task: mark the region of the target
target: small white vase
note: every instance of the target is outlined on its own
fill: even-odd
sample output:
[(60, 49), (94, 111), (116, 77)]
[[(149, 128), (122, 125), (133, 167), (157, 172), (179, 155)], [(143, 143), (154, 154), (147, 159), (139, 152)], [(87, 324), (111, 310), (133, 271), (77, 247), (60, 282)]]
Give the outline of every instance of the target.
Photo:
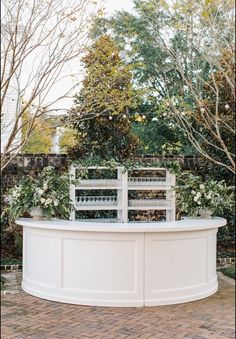
[(36, 208), (32, 208), (30, 211), (30, 214), (34, 220), (43, 220), (43, 212), (41, 208), (37, 207), (34, 207)]
[(210, 219), (213, 212), (209, 209), (205, 208), (207, 209), (201, 209), (200, 212), (199, 210), (200, 218), (209, 219)]

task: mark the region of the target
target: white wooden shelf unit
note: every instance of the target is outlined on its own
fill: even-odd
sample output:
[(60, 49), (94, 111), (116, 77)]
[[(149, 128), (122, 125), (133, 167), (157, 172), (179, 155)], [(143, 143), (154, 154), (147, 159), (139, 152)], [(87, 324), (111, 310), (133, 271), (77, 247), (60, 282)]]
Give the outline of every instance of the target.
[[(76, 217), (76, 211), (110, 211), (112, 210), (117, 211), (117, 219), (82, 219), (83, 221), (112, 222), (121, 222), (125, 223), (129, 222), (128, 217), (128, 211), (160, 210), (164, 210), (166, 213), (166, 221), (175, 221), (175, 194), (173, 188), (175, 185), (175, 175), (171, 174), (167, 169), (154, 167), (144, 167), (135, 169), (135, 172), (141, 171), (146, 173), (146, 175), (142, 177), (138, 176), (129, 176), (128, 171), (125, 171), (123, 167), (118, 167), (115, 169), (116, 173), (116, 179), (85, 179), (79, 180), (79, 183), (75, 185), (73, 184), (70, 185), (70, 196), (74, 206), (70, 219), (75, 221)], [(129, 199), (129, 191), (165, 191), (165, 199)], [(116, 191), (116, 195), (106, 194), (108, 195), (78, 195), (77, 192), (82, 191), (100, 190), (105, 191)], [(74, 180), (78, 179), (76, 174), (78, 170), (83, 170), (86, 168), (71, 166), (70, 171), (71, 178)], [(109, 167), (91, 167), (87, 167), (88, 170), (109, 170)], [(163, 176), (149, 176), (148, 173), (158, 171), (164, 174)]]

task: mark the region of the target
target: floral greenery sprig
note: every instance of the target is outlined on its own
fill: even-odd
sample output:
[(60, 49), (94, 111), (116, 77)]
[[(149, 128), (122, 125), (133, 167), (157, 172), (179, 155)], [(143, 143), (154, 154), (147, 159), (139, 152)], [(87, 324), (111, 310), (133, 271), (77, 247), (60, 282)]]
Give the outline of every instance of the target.
[(163, 167), (169, 170), (169, 172), (173, 173), (174, 174), (179, 175), (181, 171), (181, 167), (178, 161), (160, 161), (159, 166)]
[(36, 177), (27, 176), (21, 180), (21, 182), (10, 189), (8, 197), (8, 206), (7, 208), (10, 214), (11, 219), (13, 220), (17, 218), (25, 212), (30, 212), (31, 209), (37, 207), (41, 208), (44, 216), (48, 218), (55, 217), (68, 218), (72, 207), (72, 203), (69, 194), (70, 176), (67, 174), (63, 174), (59, 175), (53, 166), (49, 166), (44, 168), (40, 174)]
[(82, 172), (84, 177), (84, 171), (82, 171), (82, 167), (99, 166), (103, 167), (108, 167), (109, 169), (113, 169), (117, 167), (123, 167), (124, 171), (133, 170), (137, 169), (141, 167), (160, 167), (168, 169), (171, 173), (178, 174), (179, 174), (181, 169), (180, 165), (178, 161), (168, 161), (160, 160), (162, 161), (143, 162), (140, 160), (135, 160), (129, 159), (125, 160), (122, 162), (118, 162), (117, 160), (113, 159), (107, 160), (103, 160), (99, 157), (93, 157), (95, 156), (92, 157), (88, 157), (84, 159), (80, 159), (71, 163), (74, 164), (72, 165), (81, 167), (81, 171)]
[(207, 209), (211, 210), (214, 215), (218, 215), (222, 213), (226, 209), (232, 209), (234, 205), (234, 200), (233, 187), (227, 187), (227, 186), (224, 180), (220, 181), (210, 180), (204, 182), (200, 176), (196, 176), (190, 173), (183, 172), (180, 179), (184, 184), (176, 186), (176, 198), (177, 206), (181, 211), (186, 213), (190, 216), (197, 216), (202, 209)]

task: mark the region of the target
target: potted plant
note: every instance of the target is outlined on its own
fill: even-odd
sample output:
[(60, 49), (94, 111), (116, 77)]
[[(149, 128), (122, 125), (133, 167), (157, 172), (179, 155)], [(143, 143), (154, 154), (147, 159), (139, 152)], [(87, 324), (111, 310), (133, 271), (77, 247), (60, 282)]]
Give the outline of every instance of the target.
[(21, 182), (10, 189), (8, 197), (8, 207), (12, 219), (16, 219), (24, 213), (29, 212), (34, 219), (51, 218), (53, 217), (68, 218), (71, 210), (72, 204), (69, 195), (69, 189), (70, 179), (68, 174), (61, 174), (60, 176), (53, 166), (47, 166), (36, 177), (27, 176), (21, 180)]
[(193, 174), (189, 174), (184, 173), (179, 180), (183, 180), (183, 184), (176, 186), (176, 198), (177, 206), (181, 212), (185, 213), (190, 216), (195, 216), (199, 215), (203, 218), (208, 218), (212, 215), (220, 214), (226, 209), (230, 209), (233, 207), (234, 201), (233, 187), (227, 187), (227, 186), (224, 180), (218, 182), (214, 180), (208, 180), (204, 182), (200, 176), (194, 176)]

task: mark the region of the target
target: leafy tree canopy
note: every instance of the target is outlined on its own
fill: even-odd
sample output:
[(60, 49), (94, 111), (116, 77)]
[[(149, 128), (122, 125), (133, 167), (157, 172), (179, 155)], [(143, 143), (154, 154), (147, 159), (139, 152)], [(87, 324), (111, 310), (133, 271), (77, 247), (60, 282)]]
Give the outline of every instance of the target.
[(40, 153), (50, 153), (52, 145), (52, 134), (53, 130), (50, 121), (44, 117), (39, 117), (35, 119), (33, 129), (34, 127), (34, 133), (32, 133), (28, 139), (26, 136), (27, 134), (29, 129), (29, 125), (31, 122), (29, 118), (29, 116), (30, 112), (27, 111), (23, 114), (22, 119), (22, 138), (23, 140), (27, 140), (27, 143), (23, 146), (22, 151), (24, 153), (33, 153), (31, 154)]
[(124, 65), (119, 55), (119, 51), (114, 41), (107, 35), (102, 35), (89, 50), (82, 60), (84, 64), (86, 72), (81, 91), (76, 95), (74, 103), (68, 122), (73, 128), (77, 130), (77, 144), (69, 149), (69, 153), (72, 158), (85, 157), (92, 154), (101, 156), (104, 159), (114, 158), (119, 159), (131, 156), (137, 146), (138, 140), (131, 131), (131, 122), (129, 110), (134, 107), (132, 99), (134, 94), (131, 84), (132, 74), (129, 66)]
[[(235, 97), (232, 91), (234, 82), (229, 61), (222, 56), (233, 48), (234, 4), (232, 0), (196, 0), (192, 1), (184, 0), (167, 1), (163, 0), (134, 0), (136, 13), (119, 12), (110, 18), (99, 18), (92, 33), (96, 36), (109, 30), (121, 49), (126, 49), (129, 62), (133, 64), (134, 82), (138, 88), (144, 88), (148, 95), (155, 97), (151, 111), (156, 113), (156, 121), (158, 129), (162, 132), (161, 137), (165, 136), (170, 120), (176, 125), (175, 132), (169, 129), (171, 135), (175, 134), (175, 139), (183, 145), (191, 144), (195, 151), (214, 163), (224, 167), (231, 171), (235, 172), (235, 165), (232, 153), (233, 148), (232, 137), (234, 130), (231, 118), (221, 113), (226, 101), (219, 81), (214, 77), (214, 73), (221, 74), (222, 81), (232, 96), (230, 100)], [(209, 118), (199, 121), (197, 116), (207, 104), (204, 100), (211, 101), (212, 109), (206, 109)], [(163, 119), (171, 104), (172, 117)], [(159, 143), (160, 135), (152, 133), (154, 142)], [(147, 96), (143, 96), (143, 103), (147, 103)], [(220, 112), (222, 122), (218, 124), (219, 112)], [(153, 120), (147, 119), (150, 123), (150, 131)], [(205, 137), (206, 147), (201, 137)], [(231, 113), (228, 108), (227, 114)], [(184, 149), (180, 149), (182, 154)]]
[[(151, 153), (164, 154), (169, 153), (173, 154), (181, 153), (194, 154), (196, 153), (187, 141), (185, 134), (179, 127), (173, 119), (166, 116), (166, 98), (169, 96), (179, 97), (185, 95), (186, 100), (187, 89), (180, 75), (175, 69), (174, 64), (166, 50), (158, 44), (154, 37), (161, 34), (161, 30), (168, 29), (170, 25), (174, 25), (172, 16), (168, 13), (165, 2), (153, 1), (144, 1), (139, 0), (134, 1), (136, 14), (132, 14), (124, 11), (118, 12), (112, 18), (99, 18), (95, 24), (92, 34), (95, 37), (105, 32), (109, 31), (121, 50), (126, 49), (126, 61), (132, 66), (133, 78), (133, 83), (135, 88), (142, 89), (142, 94), (137, 104), (136, 111), (146, 115), (147, 118), (144, 124), (133, 124), (133, 129), (140, 139), (139, 153)], [(187, 58), (186, 53), (188, 49), (188, 40), (184, 32), (176, 28), (170, 43), (181, 56)], [(155, 13), (158, 20), (155, 24), (147, 19), (151, 13)], [(192, 102), (189, 96), (188, 102)]]
[(63, 133), (61, 137), (60, 138), (59, 143), (60, 149), (60, 153), (67, 153), (67, 151), (68, 145), (73, 146), (75, 146), (77, 141), (76, 135), (76, 131), (72, 129), (68, 128), (66, 128)]

